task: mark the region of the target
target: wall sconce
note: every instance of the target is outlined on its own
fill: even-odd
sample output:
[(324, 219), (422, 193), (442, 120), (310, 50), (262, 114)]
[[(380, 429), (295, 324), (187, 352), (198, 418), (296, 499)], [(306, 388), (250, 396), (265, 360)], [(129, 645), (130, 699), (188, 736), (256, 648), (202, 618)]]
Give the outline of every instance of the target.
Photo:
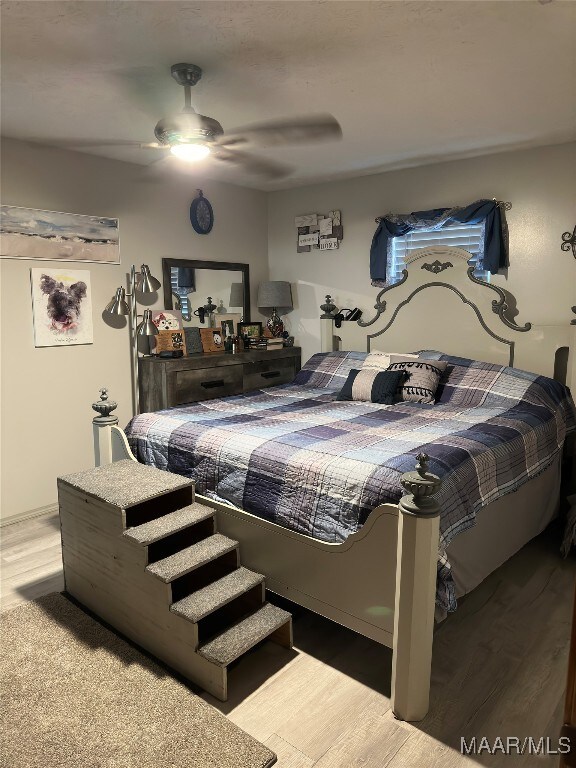
[(138, 338), (158, 335), (158, 330), (152, 321), (152, 315), (149, 309), (144, 310), (142, 323), (138, 324), (137, 303), (135, 293), (154, 293), (160, 288), (161, 284), (157, 279), (152, 276), (147, 265), (142, 265), (140, 273), (136, 274), (136, 267), (132, 265), (130, 272), (128, 293), (122, 286), (118, 288), (113, 298), (104, 309), (104, 313), (120, 316), (128, 316), (131, 352), (133, 413), (137, 415), (139, 411)]

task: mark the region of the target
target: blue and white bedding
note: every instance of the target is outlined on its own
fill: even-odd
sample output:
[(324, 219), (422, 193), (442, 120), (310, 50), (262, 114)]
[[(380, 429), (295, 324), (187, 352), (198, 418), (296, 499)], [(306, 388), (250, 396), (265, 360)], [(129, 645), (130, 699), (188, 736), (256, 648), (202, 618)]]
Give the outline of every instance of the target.
[(194, 479), (199, 493), (223, 500), (263, 518), (324, 541), (341, 542), (362, 526), (372, 509), (385, 502), (397, 503), (403, 492), (399, 482), (401, 474), (414, 468), (417, 454), (423, 450), (430, 456), (430, 470), (444, 480), (436, 497), (441, 506), (439, 569), (437, 604), (446, 611), (455, 610), (456, 603), (446, 548), (456, 535), (474, 525), (477, 510), (517, 488), (546, 469), (560, 452), (567, 432), (576, 429), (576, 411), (568, 390), (556, 381), (516, 369), (443, 355), (425, 354), (449, 362), (433, 406), (403, 402), (388, 406), (363, 402), (337, 402), (335, 398), (351, 369), (361, 367), (364, 353), (338, 352), (312, 356), (292, 384), (137, 416), (127, 427), (128, 442), (138, 460)]

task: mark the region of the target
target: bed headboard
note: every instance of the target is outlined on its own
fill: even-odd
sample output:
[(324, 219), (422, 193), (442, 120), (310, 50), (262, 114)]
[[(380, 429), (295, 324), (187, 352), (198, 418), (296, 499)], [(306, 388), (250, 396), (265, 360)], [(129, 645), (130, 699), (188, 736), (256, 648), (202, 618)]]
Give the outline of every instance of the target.
[(533, 326), (529, 323), (517, 324), (510, 315), (509, 296), (503, 289), (474, 277), (472, 267), (467, 264), (472, 255), (463, 249), (442, 246), (417, 250), (409, 256), (401, 281), (393, 286), (382, 289), (377, 296), (373, 315), (356, 322), (343, 322), (340, 329), (333, 329), (333, 320), (320, 320), (325, 324), (322, 335), (324, 352), (339, 347), (344, 350), (405, 352), (425, 349), (434, 349), (449, 354), (512, 366), (565, 380), (570, 367), (568, 359), (572, 333), (571, 326)]

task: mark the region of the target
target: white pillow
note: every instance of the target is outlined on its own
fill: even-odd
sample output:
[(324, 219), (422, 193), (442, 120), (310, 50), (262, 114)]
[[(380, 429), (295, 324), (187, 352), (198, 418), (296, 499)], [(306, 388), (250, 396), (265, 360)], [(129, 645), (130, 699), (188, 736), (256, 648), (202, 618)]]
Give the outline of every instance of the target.
[(388, 353), (377, 351), (373, 351), (368, 354), (362, 366), (362, 369), (379, 370), (386, 370), (390, 364), (390, 359), (392, 355), (396, 356), (400, 356), (404, 359), (418, 359), (418, 354), (408, 354), (393, 352)]

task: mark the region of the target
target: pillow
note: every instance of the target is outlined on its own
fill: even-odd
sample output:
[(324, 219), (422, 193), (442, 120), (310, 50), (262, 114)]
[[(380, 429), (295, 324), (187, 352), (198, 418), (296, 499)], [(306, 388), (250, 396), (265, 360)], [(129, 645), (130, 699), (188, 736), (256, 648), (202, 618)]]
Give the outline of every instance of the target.
[(407, 377), (400, 383), (399, 399), (406, 402), (434, 403), (436, 391), (441, 377), (446, 369), (447, 362), (434, 360), (414, 358), (410, 356), (403, 356), (391, 355), (388, 371), (404, 371)]
[(342, 401), (360, 401), (391, 405), (397, 401), (397, 392), (407, 374), (402, 370), (397, 371), (359, 370), (351, 370), (345, 383), (335, 400)]
[(360, 367), (367, 356), (366, 352), (335, 351), (326, 353), (318, 353), (314, 355), (306, 362), (293, 381), (294, 384), (336, 390), (340, 390), (345, 382), (351, 369)]
[(381, 370), (383, 371), (388, 369), (391, 361), (390, 359), (392, 355), (400, 356), (404, 359), (417, 359), (419, 355), (410, 353), (386, 353), (378, 351), (373, 351), (368, 354), (362, 366), (362, 369)]

